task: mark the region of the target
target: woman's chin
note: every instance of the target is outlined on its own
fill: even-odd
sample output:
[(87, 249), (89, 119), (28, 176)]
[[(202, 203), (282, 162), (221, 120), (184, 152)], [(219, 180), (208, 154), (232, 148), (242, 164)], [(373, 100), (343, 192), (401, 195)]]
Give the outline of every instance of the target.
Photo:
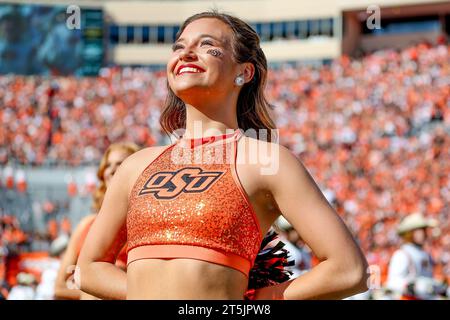
[(172, 89), (176, 96), (186, 102), (186, 101), (199, 96), (199, 95), (203, 95), (209, 91), (207, 87), (201, 86), (197, 84), (182, 84), (184, 85), (177, 86), (174, 91), (173, 89)]

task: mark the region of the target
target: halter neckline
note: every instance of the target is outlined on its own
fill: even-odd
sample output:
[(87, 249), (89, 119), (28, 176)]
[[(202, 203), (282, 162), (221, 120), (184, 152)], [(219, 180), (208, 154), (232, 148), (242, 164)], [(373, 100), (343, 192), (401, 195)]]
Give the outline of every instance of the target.
[(216, 142), (223, 141), (228, 142), (228, 140), (234, 141), (234, 140), (239, 138), (242, 133), (240, 129), (238, 128), (239, 129), (234, 129), (234, 131), (230, 133), (225, 134), (208, 136), (196, 138), (185, 138), (181, 137), (181, 138), (177, 140), (177, 145), (178, 144), (183, 147), (193, 149), (197, 147), (211, 144)]

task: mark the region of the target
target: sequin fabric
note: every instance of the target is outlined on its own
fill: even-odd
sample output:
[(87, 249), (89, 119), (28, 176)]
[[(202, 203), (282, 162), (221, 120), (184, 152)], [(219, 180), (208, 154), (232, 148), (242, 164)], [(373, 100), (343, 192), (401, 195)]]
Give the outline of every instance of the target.
[(128, 251), (140, 246), (168, 244), (199, 246), (237, 255), (246, 259), (253, 265), (262, 240), (258, 222), (250, 203), (233, 176), (236, 147), (238, 139), (243, 135), (238, 129), (231, 137), (201, 144), (193, 147), (189, 139), (181, 139), (168, 147), (141, 173), (131, 192), (127, 217)]

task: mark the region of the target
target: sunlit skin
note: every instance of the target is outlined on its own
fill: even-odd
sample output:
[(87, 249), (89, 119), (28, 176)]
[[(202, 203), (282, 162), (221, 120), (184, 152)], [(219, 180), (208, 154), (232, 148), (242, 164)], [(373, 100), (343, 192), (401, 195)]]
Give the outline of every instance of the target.
[[(83, 231), (86, 227), (96, 216), (96, 214), (91, 214), (82, 219), (74, 231), (70, 239), (67, 249), (63, 256), (55, 284), (55, 299), (86, 300), (96, 299), (97, 298), (80, 290), (67, 288), (67, 281), (73, 281), (72, 266), (76, 265), (78, 257), (77, 251), (77, 247), (80, 241), (80, 237)], [(108, 187), (112, 177), (120, 165), (130, 154), (130, 153), (122, 149), (112, 149), (108, 156), (103, 176), (107, 188)], [(76, 286), (74, 282), (72, 286)]]
[[(340, 298), (366, 290), (366, 261), (346, 227), (329, 204), (301, 162), (287, 148), (273, 144), (269, 144), (280, 151), (271, 153), (270, 162), (277, 162), (279, 170), (270, 175), (261, 175), (261, 163), (248, 163), (250, 148), (244, 148), (245, 144), (260, 147), (269, 143), (244, 136), (239, 140), (236, 170), (243, 187), (256, 213), (263, 237), (280, 214), (286, 218), (319, 259), (321, 263), (311, 271), (292, 281), (257, 291), (256, 299), (301, 299)], [(242, 299), (247, 287), (248, 281), (244, 274), (234, 269), (205, 261), (190, 259), (141, 259), (129, 264), (126, 273), (110, 263), (101, 261), (115, 239), (115, 235), (126, 221), (128, 202), (132, 187), (141, 173), (167, 146), (145, 148), (127, 158), (117, 170), (107, 190), (101, 210), (88, 235), (79, 260), (81, 287), (85, 291), (103, 298), (116, 299)], [(167, 64), (167, 75), (170, 87), (186, 103), (186, 138), (198, 138), (192, 134), (195, 121), (202, 121), (203, 134), (207, 129), (215, 129), (225, 134), (227, 129), (238, 129), (236, 109), (237, 100), (241, 87), (234, 83), (236, 76), (243, 75), (246, 83), (252, 79), (255, 69), (252, 63), (237, 64), (232, 57), (232, 30), (219, 19), (201, 18), (189, 24), (174, 45), (174, 50)], [(187, 63), (195, 64), (202, 72), (177, 75), (178, 68)]]

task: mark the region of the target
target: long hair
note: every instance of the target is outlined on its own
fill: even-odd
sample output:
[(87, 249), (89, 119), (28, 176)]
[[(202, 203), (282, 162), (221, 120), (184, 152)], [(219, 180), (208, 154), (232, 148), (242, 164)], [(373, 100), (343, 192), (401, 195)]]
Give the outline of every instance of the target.
[(110, 153), (114, 150), (122, 150), (126, 151), (130, 155), (134, 153), (140, 149), (137, 145), (133, 143), (124, 142), (122, 143), (115, 143), (110, 145), (105, 152), (100, 162), (97, 172), (97, 177), (100, 182), (94, 193), (93, 198), (93, 205), (92, 205), (94, 212), (98, 213), (101, 207), (106, 190), (106, 185), (104, 177), (104, 171), (105, 171)]
[[(193, 21), (203, 18), (215, 18), (227, 24), (233, 32), (232, 43), (233, 59), (238, 63), (242, 63), (251, 62), (255, 68), (255, 74), (251, 81), (243, 85), (238, 97), (237, 106), (238, 126), (245, 131), (249, 129), (254, 129), (259, 139), (259, 129), (263, 129), (267, 130), (267, 140), (271, 142), (271, 129), (275, 129), (275, 125), (269, 114), (269, 110), (272, 106), (268, 102), (264, 94), (264, 90), (267, 78), (267, 61), (265, 55), (260, 46), (260, 40), (258, 34), (254, 31), (250, 25), (238, 18), (213, 10), (196, 14), (185, 20), (176, 35), (176, 41), (178, 39), (186, 27)], [(186, 111), (185, 104), (171, 89), (167, 80), (167, 85), (168, 93), (160, 119), (160, 124), (162, 128), (167, 134), (172, 134), (175, 130), (185, 128), (186, 124)]]

